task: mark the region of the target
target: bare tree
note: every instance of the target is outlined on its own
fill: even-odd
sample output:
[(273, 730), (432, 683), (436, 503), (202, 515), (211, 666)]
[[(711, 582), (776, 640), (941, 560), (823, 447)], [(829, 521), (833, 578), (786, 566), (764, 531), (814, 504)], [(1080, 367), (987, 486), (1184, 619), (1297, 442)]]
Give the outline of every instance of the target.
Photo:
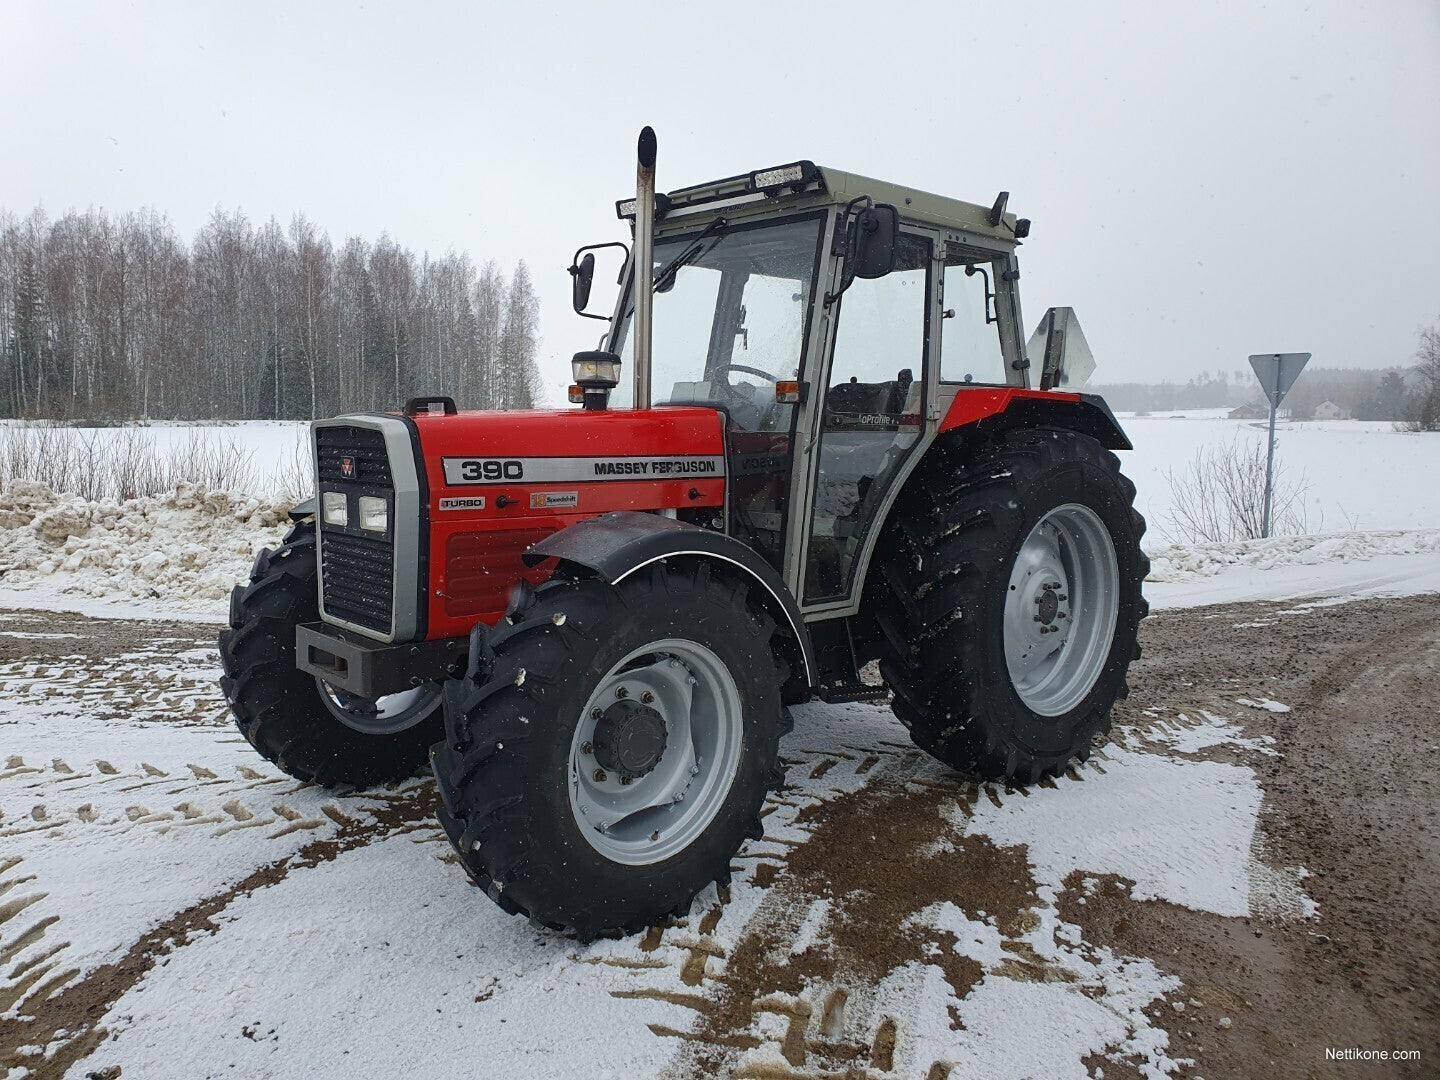
[(1408, 430), (1433, 432), (1440, 431), (1440, 322), (1420, 330), (1414, 374), (1418, 387), (1411, 396), (1406, 410), (1405, 425)]
[[(1182, 470), (1167, 469), (1166, 476), (1172, 491), (1172, 505), (1161, 524), (1161, 530), (1172, 543), (1224, 542), (1254, 539), (1262, 537), (1267, 454), (1265, 445), (1238, 436), (1228, 444), (1202, 447)], [(1303, 534), (1308, 529), (1304, 502), (1307, 486), (1302, 478), (1294, 481), (1286, 473), (1277, 452), (1275, 463), (1272, 500), (1272, 535)]]

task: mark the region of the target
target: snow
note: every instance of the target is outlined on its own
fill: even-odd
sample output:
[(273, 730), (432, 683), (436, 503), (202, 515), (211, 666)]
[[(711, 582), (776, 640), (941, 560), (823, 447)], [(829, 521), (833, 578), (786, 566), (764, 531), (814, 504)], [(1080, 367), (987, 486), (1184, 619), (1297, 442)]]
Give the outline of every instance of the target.
[[(1152, 524), (1145, 543), (1153, 563), (1145, 592), (1155, 609), (1255, 600), (1283, 600), (1322, 596), (1374, 596), (1440, 591), (1440, 438), (1396, 431), (1389, 424), (1345, 421), (1282, 424), (1281, 455), (1289, 468), (1308, 471), (1313, 535), (1227, 543), (1170, 545), (1161, 532), (1171, 500), (1166, 470), (1183, 468), (1197, 448), (1239, 438), (1264, 438), (1263, 426), (1218, 418), (1215, 409), (1174, 415), (1121, 418), (1137, 449), (1123, 456), (1123, 468), (1138, 486), (1137, 504)], [(231, 585), (245, 578), (256, 548), (277, 543), (285, 528), (283, 498), (205, 491), (187, 484), (169, 495), (121, 503), (87, 501), (16, 480), (0, 496), (0, 607), (40, 604), (92, 614), (157, 618), (173, 612), (222, 622)], [(224, 425), (159, 424), (133, 430), (162, 450), (197, 440), (241, 447), (253, 466), (253, 491), (275, 491), (286, 485), (306, 425), (249, 422)], [(120, 429), (60, 429), (79, 437), (108, 438)]]
[[(1305, 502), (1308, 527), (1313, 532), (1400, 530), (1437, 527), (1436, 509), (1440, 504), (1440, 439), (1429, 433), (1396, 432), (1392, 423), (1359, 421), (1284, 422), (1277, 426), (1277, 457), (1288, 477), (1308, 484)], [(1137, 486), (1137, 507), (1150, 524), (1150, 542), (1164, 545), (1162, 530), (1171, 501), (1167, 472), (1181, 473), (1201, 447), (1226, 446), (1235, 438), (1263, 446), (1267, 435), (1266, 422), (1231, 421), (1207, 410), (1175, 415), (1138, 416), (1120, 413), (1119, 421), (1136, 449), (1121, 454), (1123, 468)]]
[(13, 479), (0, 494), (0, 605), (77, 607), (91, 614), (205, 614), (224, 619), (229, 594), (236, 583), (246, 580), (257, 548), (277, 544), (288, 526), (288, 502), (220, 492), (208, 492), (185, 483), (170, 494), (125, 501), (89, 501), (74, 495), (57, 495), (41, 484)]
[(1145, 584), (1145, 594), (1153, 609), (1182, 608), (1214, 604), (1324, 597), (1398, 596), (1440, 591), (1440, 528), (1268, 539), (1162, 548), (1152, 552), (1152, 571)]
[[(213, 917), (215, 930), (193, 934), (115, 1001), (100, 1020), (110, 1036), (66, 1074), (75, 1079), (118, 1064), (126, 1075), (163, 1078), (211, 1075), (391, 1075), (413, 1070), (416, 1060), (440, 1075), (466, 1074), (483, 1046), (488, 1074), (524, 1077), (657, 1075), (673, 1065), (682, 1033), (697, 1023), (690, 1002), (707, 989), (685, 973), (701, 947), (708, 978), (721, 973), (757, 921), (776, 918), (771, 891), (753, 883), (756, 866), (781, 864), (811, 833), (807, 811), (876, 781), (940, 784), (945, 770), (913, 751), (884, 710), (864, 703), (800, 706), (781, 753), (791, 764), (788, 790), (769, 799), (765, 838), (745, 845), (725, 904), (708, 888), (679, 923), (653, 940), (632, 937), (584, 945), (505, 915), (466, 883), (433, 819), (417, 804), (423, 785), (359, 796), (328, 793), (292, 782), (253, 754), (236, 735), (214, 690), (216, 653), (163, 638), (86, 670), (79, 661), (0, 663), (8, 762), (0, 774), (0, 826), (6, 856), (22, 860), (0, 875), (27, 907), (0, 930), (0, 951), (36, 925), (43, 932), (14, 955), (15, 967), (39, 963), (63, 987), (123, 955), (137, 938), (192, 903), (225, 892), (261, 866), (280, 867), (272, 882), (237, 895)], [(1026, 850), (1036, 900), (1019, 933), (1001, 930), (993, 913), (968, 914), (947, 901), (915, 913), (910, 922), (953, 935), (956, 950), (982, 966), (981, 982), (959, 998), (933, 962), (896, 968), (875, 990), (871, 1013), (854, 991), (842, 1036), (869, 1043), (881, 1013), (899, 1023), (894, 1073), (922, 1076), (933, 1061), (953, 1062), (952, 1077), (1081, 1076), (1087, 1054), (1126, 1057), (1150, 1077), (1175, 1073), (1165, 1034), (1143, 1011), (1179, 984), (1149, 959), (1096, 946), (1058, 915), (1059, 882), (1072, 869), (1132, 876), (1136, 894), (1223, 913), (1249, 912), (1245, 897), (1260, 885), (1290, 905), (1284, 918), (1306, 914), (1297, 873), (1256, 861), (1259, 787), (1248, 765), (1185, 760), (1180, 748), (1228, 746), (1245, 761), (1257, 748), (1223, 717), (1158, 722), (1054, 784), (1022, 794), (991, 785), (948, 825), (952, 845), (971, 833)], [(285, 863), (305, 846), (396, 806), (409, 807), (404, 823), (314, 866)], [(785, 957), (825, 949), (834, 900), (818, 896), (790, 917)], [(762, 1044), (741, 1056), (741, 1071), (780, 1061), (785, 1017), (760, 1010), (750, 1031)], [(1187, 725), (1200, 731), (1189, 743), (1147, 737)], [(698, 924), (709, 912), (720, 916), (701, 939)], [(0, 620), (26, 634), (22, 615)], [(1017, 977), (1017, 960), (1041, 975)]]
[[(1250, 884), (1247, 866), (1262, 795), (1252, 768), (1209, 761), (1188, 761), (1111, 747), (1098, 770), (1086, 770), (1083, 782), (1066, 779), (1042, 798), (1011, 796), (978, 800), (966, 831), (985, 835), (1001, 846), (1025, 845), (1037, 880), (1058, 889), (1066, 876), (1075, 870), (1115, 874), (1134, 880), (1134, 899), (1162, 899), (1201, 911), (1230, 916), (1248, 916)], [(1083, 846), (1073, 843), (1078, 834), (1087, 838)]]

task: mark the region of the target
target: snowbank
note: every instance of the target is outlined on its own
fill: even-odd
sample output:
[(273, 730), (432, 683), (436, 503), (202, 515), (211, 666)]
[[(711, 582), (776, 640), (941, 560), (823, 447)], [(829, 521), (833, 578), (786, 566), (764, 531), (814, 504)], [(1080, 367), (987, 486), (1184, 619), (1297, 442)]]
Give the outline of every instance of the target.
[(1230, 567), (1243, 566), (1263, 570), (1286, 566), (1344, 563), (1390, 555), (1440, 555), (1440, 528), (1277, 537), (1268, 539), (1191, 545), (1174, 545), (1149, 552), (1152, 562), (1151, 572), (1147, 580), (1154, 582), (1183, 582), (1216, 575)]
[(14, 479), (0, 493), (0, 590), (28, 595), (31, 606), (53, 599), (86, 598), (114, 603), (135, 600), (152, 601), (175, 613), (220, 612), (233, 586), (246, 578), (257, 548), (276, 543), (285, 530), (289, 504), (248, 495), (208, 491), (184, 483), (166, 495), (123, 501), (88, 501), (76, 495), (54, 493), (42, 484)]

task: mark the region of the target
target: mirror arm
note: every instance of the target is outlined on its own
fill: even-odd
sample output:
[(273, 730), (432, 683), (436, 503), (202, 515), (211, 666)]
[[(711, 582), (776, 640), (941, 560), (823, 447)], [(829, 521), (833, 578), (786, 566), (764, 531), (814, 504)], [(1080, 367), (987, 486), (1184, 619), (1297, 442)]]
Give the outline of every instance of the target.
[(840, 241), (844, 246), (845, 261), (842, 267), (841, 285), (835, 293), (826, 293), (822, 305), (827, 308), (840, 298), (855, 280), (851, 265), (851, 248), (849, 231), (851, 227), (850, 218), (857, 204), (864, 203), (867, 209), (873, 206), (873, 199), (868, 195), (860, 195), (848, 202), (840, 218), (845, 227), (844, 239)]

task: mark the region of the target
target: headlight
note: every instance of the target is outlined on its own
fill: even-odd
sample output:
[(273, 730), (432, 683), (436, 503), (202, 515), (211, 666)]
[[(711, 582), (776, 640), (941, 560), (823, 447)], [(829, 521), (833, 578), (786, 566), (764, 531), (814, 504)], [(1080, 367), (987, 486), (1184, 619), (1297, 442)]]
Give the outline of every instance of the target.
[(322, 514), (324, 523), (337, 526), (344, 527), (348, 525), (348, 508), (346, 495), (341, 492), (323, 492), (322, 497)]
[(598, 389), (611, 389), (619, 384), (621, 363), (620, 358), (613, 353), (593, 351), (577, 353), (572, 361), (572, 370), (574, 382), (583, 388)]
[(358, 501), (359, 517), (359, 527), (364, 530), (378, 532), (386, 532), (388, 525), (388, 510), (386, 500), (380, 497), (362, 496)]

